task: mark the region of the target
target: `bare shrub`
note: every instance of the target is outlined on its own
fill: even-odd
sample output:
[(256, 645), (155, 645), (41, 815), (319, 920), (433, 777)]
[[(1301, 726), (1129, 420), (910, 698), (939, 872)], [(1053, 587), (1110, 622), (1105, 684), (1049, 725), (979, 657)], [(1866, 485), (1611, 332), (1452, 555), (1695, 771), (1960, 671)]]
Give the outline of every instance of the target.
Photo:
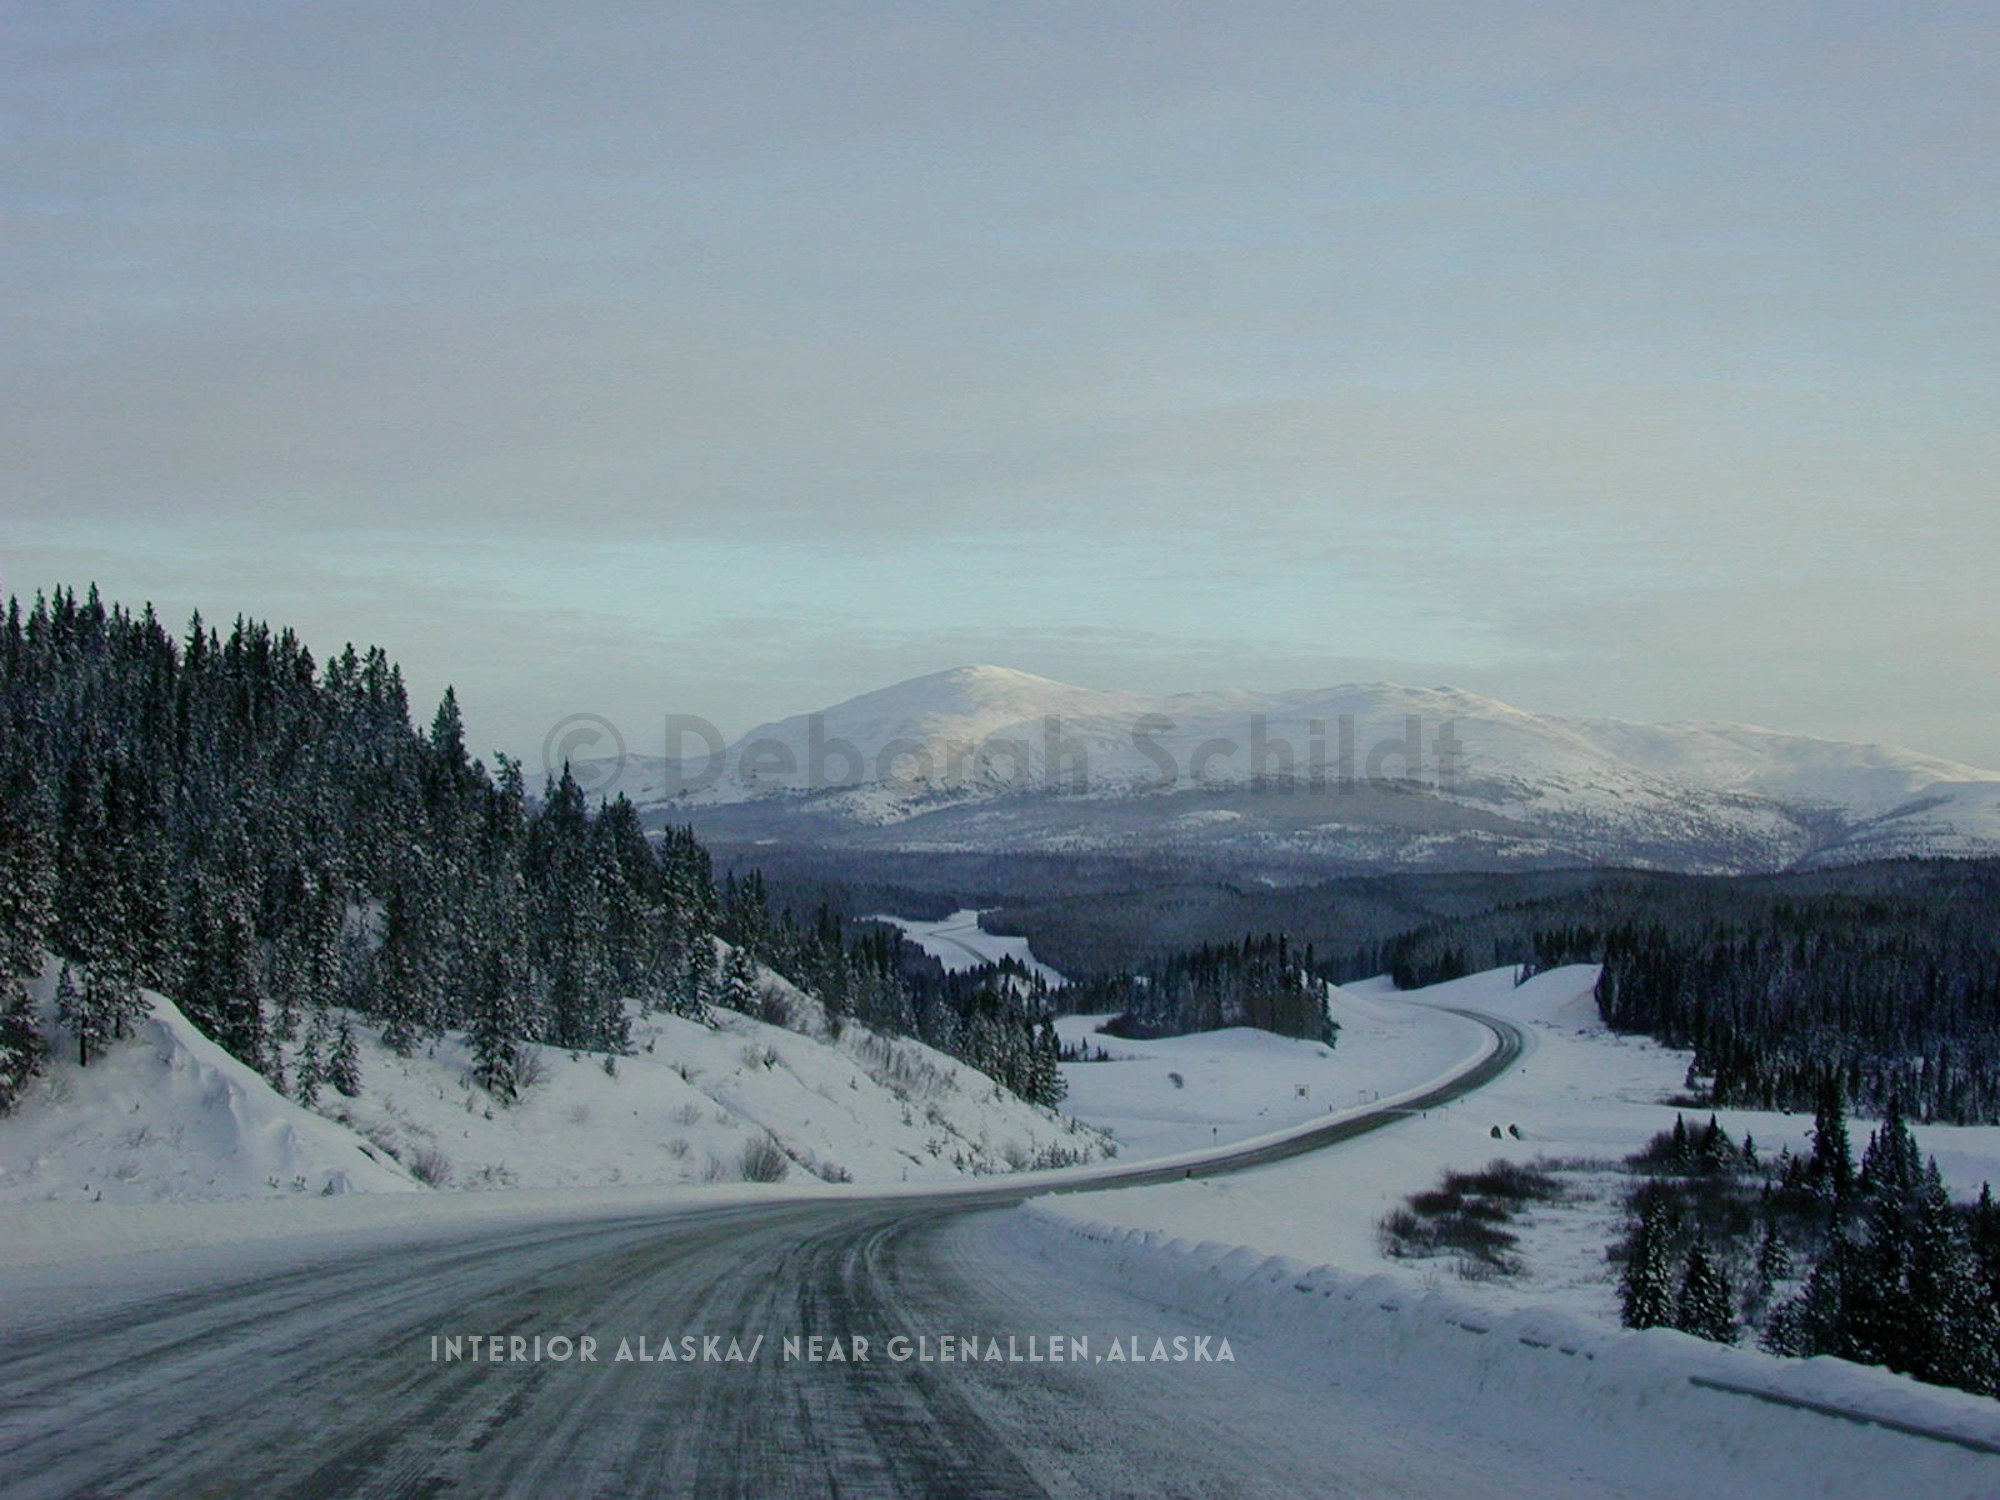
[(852, 1050), (870, 1077), (900, 1099), (934, 1098), (955, 1090), (956, 1082), (949, 1073), (935, 1065), (913, 1048), (899, 1045), (894, 1041), (871, 1033), (860, 1036)]
[(670, 1117), (673, 1124), (683, 1127), (691, 1127), (699, 1124), (703, 1117), (702, 1107), (690, 1101), (678, 1107)]
[[(1049, 1170), (1085, 1164), (1092, 1159), (1090, 1150), (1086, 1147), (1072, 1148), (1053, 1143), (1042, 1147), (1029, 1161), (1028, 1167), (1035, 1170)], [(1115, 1148), (1107, 1146), (1104, 1151), (1105, 1157), (1116, 1156)]]
[(1511, 1252), (1518, 1243), (1517, 1237), (1499, 1228), (1486, 1217), (1457, 1211), (1429, 1217), (1405, 1209), (1391, 1210), (1378, 1224), (1378, 1240), (1385, 1254), (1395, 1258), (1422, 1258), (1455, 1253), (1458, 1260), (1482, 1263), (1497, 1272), (1512, 1273), (1520, 1268)]
[(1565, 1195), (1560, 1183), (1543, 1168), (1497, 1159), (1477, 1172), (1446, 1171), (1437, 1188), (1411, 1194), (1404, 1205), (1384, 1216), (1377, 1224), (1377, 1240), (1384, 1254), (1394, 1258), (1453, 1257), (1457, 1274), (1466, 1281), (1515, 1274), (1522, 1268), (1515, 1251), (1519, 1238), (1503, 1228), (1531, 1203), (1557, 1201)]
[(1445, 1189), (1469, 1196), (1474, 1195), (1518, 1204), (1530, 1201), (1553, 1201), (1563, 1197), (1562, 1188), (1553, 1176), (1537, 1167), (1496, 1158), (1477, 1173), (1447, 1172), (1443, 1180)]
[(443, 1188), (450, 1182), (451, 1170), (449, 1159), (439, 1150), (432, 1146), (416, 1146), (410, 1149), (405, 1165), (414, 1178), (433, 1188)]
[(1414, 1212), (1405, 1207), (1390, 1211), (1379, 1220), (1376, 1227), (1378, 1244), (1383, 1254), (1392, 1258), (1400, 1259), (1423, 1253), (1416, 1248), (1422, 1236), (1422, 1223)]
[(548, 1065), (542, 1049), (529, 1043), (519, 1043), (513, 1048), (514, 1090), (517, 1100), (548, 1080)]
[(771, 1136), (763, 1134), (754, 1137), (745, 1143), (739, 1155), (738, 1168), (744, 1181), (773, 1183), (783, 1180), (788, 1174), (791, 1163), (789, 1157)]
[(795, 1009), (790, 997), (776, 986), (767, 984), (761, 990), (757, 998), (757, 1016), (767, 1024), (785, 1029), (792, 1029), (795, 1018)]

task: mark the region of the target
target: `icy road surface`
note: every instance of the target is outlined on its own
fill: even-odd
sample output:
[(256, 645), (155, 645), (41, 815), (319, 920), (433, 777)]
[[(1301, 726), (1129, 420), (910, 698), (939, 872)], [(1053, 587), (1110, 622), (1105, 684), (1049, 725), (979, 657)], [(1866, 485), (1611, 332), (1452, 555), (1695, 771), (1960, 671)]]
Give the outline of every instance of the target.
[[(1229, 1327), (1161, 1309), (1142, 1294), (1068, 1277), (1009, 1232), (1024, 1184), (983, 1190), (725, 1206), (480, 1235), (458, 1230), (333, 1249), (254, 1247), (242, 1257), (178, 1251), (16, 1271), (0, 1281), (0, 1493), (12, 1497), (153, 1496), (1299, 1496), (1575, 1496), (1625, 1493), (1537, 1453), (1492, 1454), (1387, 1401), (1356, 1401), (1286, 1358), (1260, 1358), (1252, 1337), (1226, 1362), (1099, 1362), (1115, 1343), (1228, 1338)], [(1133, 1167), (1094, 1178), (1123, 1185), (1258, 1166), (1392, 1123), (1402, 1112), (1387, 1109), (1187, 1165)], [(1084, 1341), (1097, 1358), (1077, 1364), (891, 1360), (888, 1342), (900, 1335), (1047, 1350), (1051, 1336)], [(596, 1362), (435, 1360), (431, 1339), (498, 1335), (595, 1337)], [(619, 1363), (618, 1343), (714, 1336), (745, 1349), (763, 1334), (754, 1359)], [(1403, 1108), (1442, 1102), (1497, 1076), (1518, 1054), (1519, 1033), (1495, 1021), (1502, 1045), (1479, 1066)], [(873, 1358), (835, 1362), (784, 1359), (785, 1337), (869, 1338)]]

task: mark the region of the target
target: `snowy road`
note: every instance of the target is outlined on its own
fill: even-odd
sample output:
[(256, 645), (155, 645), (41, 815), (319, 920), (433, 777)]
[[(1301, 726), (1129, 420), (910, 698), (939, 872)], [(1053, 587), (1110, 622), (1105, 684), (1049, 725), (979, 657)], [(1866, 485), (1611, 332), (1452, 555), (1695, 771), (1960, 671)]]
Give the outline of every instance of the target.
[[(1237, 1330), (1232, 1362), (1100, 1362), (1115, 1340), (1231, 1337), (1231, 1329), (1163, 1310), (1139, 1289), (1096, 1285), (1043, 1258), (1007, 1211), (1025, 1196), (1014, 1186), (930, 1196), (755, 1204), (340, 1251), (267, 1274), (122, 1281), (115, 1261), (65, 1272), (65, 1297), (16, 1298), (0, 1315), (0, 1492), (8, 1496), (878, 1496), (1174, 1495), (1557, 1496), (1608, 1493), (1543, 1454), (1482, 1451), (1413, 1415), (1259, 1353)], [(898, 1338), (976, 1338), (983, 1348), (1047, 1351), (1051, 1337), (1085, 1341), (1094, 1358), (1081, 1363), (935, 1362), (889, 1357)], [(434, 1360), (433, 1336), (597, 1339), (595, 1362)], [(1251, 1167), (1378, 1127), (1396, 1115), (1383, 1111), (1201, 1164), (1107, 1174), (1119, 1184)], [(745, 1361), (618, 1362), (620, 1339), (659, 1345), (689, 1336), (764, 1343)], [(1512, 1026), (1493, 1021), (1503, 1045), (1479, 1068), (1407, 1107), (1443, 1102), (1504, 1070), (1522, 1043)], [(784, 1338), (868, 1338), (868, 1360), (785, 1359)]]

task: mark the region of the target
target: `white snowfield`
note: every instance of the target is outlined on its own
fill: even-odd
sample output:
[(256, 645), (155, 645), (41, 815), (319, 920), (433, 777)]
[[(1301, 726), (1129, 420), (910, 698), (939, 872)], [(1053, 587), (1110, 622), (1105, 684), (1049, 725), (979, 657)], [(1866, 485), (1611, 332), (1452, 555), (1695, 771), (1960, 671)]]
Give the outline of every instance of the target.
[[(343, 1126), (277, 1095), (262, 1076), (233, 1057), (186, 1020), (173, 1001), (147, 991), (148, 1012), (129, 1035), (86, 1066), (79, 1066), (73, 1043), (50, 1023), (51, 1063), (15, 1111), (0, 1120), (0, 1203), (40, 1200), (125, 1204), (172, 1200), (221, 1200), (282, 1194), (410, 1193), (424, 1190), (391, 1156)], [(46, 1008), (54, 989), (56, 968), (52, 965), (35, 987)]]
[(1109, 1016), (1069, 1016), (1057, 1022), (1063, 1042), (1110, 1054), (1112, 1061), (1063, 1064), (1069, 1094), (1064, 1107), (1113, 1134), (1121, 1145), (1121, 1159), (1173, 1156), (1313, 1122), (1407, 1091), (1468, 1066), (1491, 1050), (1493, 1035), (1476, 1022), (1438, 1010), (1391, 1004), (1334, 987), (1327, 1009), (1340, 1028), (1331, 1046), (1244, 1027), (1143, 1041), (1105, 1036), (1096, 1030)]
[(980, 910), (965, 907), (938, 921), (924, 921), (883, 914), (872, 915), (869, 919), (898, 927), (908, 939), (937, 960), (948, 973), (958, 973), (1010, 959), (1058, 989), (1065, 983), (1064, 976), (1033, 957), (1027, 938), (990, 933), (980, 926)]
[[(1062, 1043), (1112, 1060), (1063, 1064), (1065, 1111), (1111, 1133), (1125, 1162), (1179, 1156), (1299, 1126), (1433, 1081), (1479, 1059), (1493, 1043), (1490, 1031), (1475, 1022), (1443, 1011), (1374, 998), (1355, 990), (1329, 987), (1328, 1012), (1340, 1029), (1330, 1046), (1245, 1027), (1145, 1041), (1109, 1037), (1097, 1031), (1111, 1016), (1074, 1014), (1057, 1018)], [(995, 934), (978, 926), (979, 911), (964, 908), (936, 922), (881, 916), (954, 973), (1010, 957), (1059, 988), (1064, 976), (1035, 958), (1025, 938)]]

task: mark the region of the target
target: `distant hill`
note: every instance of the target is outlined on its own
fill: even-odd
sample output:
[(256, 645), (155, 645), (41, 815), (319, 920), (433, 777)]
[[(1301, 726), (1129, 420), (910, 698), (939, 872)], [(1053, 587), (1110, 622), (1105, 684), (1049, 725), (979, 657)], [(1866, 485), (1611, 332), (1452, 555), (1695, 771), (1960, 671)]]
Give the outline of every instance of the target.
[(2000, 854), (2000, 774), (1904, 749), (1821, 740), (1732, 723), (1649, 724), (1536, 714), (1457, 689), (1364, 684), (1276, 693), (1229, 690), (1155, 697), (1080, 688), (1000, 666), (970, 666), (919, 677), (812, 712), (758, 726), (713, 759), (691, 743), (686, 758), (593, 763), (589, 780), (602, 793), (625, 792), (655, 821), (687, 822), (713, 841), (932, 852), (1176, 854), (1271, 877), (1296, 878), (1301, 870), (1490, 870), (1604, 865), (1714, 873), (1810, 868), (1895, 857)]

